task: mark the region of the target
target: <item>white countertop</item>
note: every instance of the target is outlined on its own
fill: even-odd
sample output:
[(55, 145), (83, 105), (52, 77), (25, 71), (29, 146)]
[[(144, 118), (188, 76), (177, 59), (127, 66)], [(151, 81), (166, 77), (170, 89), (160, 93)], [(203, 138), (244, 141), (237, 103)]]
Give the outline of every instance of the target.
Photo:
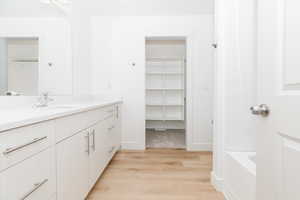
[(118, 103), (122, 103), (122, 101), (119, 97), (115, 99), (105, 100), (98, 100), (78, 102), (67, 103), (61, 104), (57, 104), (49, 105), (48, 107), (38, 108), (32, 105), (31, 106), (27, 106), (15, 108), (0, 108), (0, 132), (6, 131), (12, 129), (32, 124), (63, 117), (66, 116), (99, 108), (111, 105)]

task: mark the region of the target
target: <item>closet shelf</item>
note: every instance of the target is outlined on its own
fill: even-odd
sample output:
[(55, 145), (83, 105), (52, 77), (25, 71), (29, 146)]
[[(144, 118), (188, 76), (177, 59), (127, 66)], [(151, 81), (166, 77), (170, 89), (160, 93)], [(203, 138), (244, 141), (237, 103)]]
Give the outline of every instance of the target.
[(182, 127), (174, 127), (168, 128), (162, 127), (150, 126), (146, 126), (146, 129), (160, 129), (175, 130), (183, 130), (186, 128)]
[(146, 104), (146, 106), (184, 106), (184, 104)]
[(185, 61), (185, 58), (177, 58), (173, 57), (175, 58), (169, 57), (157, 57), (155, 58), (148, 58), (145, 60), (149, 62), (154, 61)]
[(184, 120), (174, 121), (163, 121), (159, 120), (155, 121), (156, 120), (150, 121), (152, 120), (147, 120), (146, 123), (146, 129), (165, 129), (170, 130), (168, 129), (177, 130), (184, 130), (185, 128), (185, 124)]
[(180, 72), (148, 72), (145, 74), (150, 75), (184, 75), (184, 73)]
[(174, 91), (179, 90), (185, 90), (182, 88), (148, 88), (145, 90), (176, 90)]
[(152, 117), (146, 117), (146, 120), (151, 121), (184, 121), (184, 119), (182, 118), (175, 118), (177, 117), (171, 118), (166, 118)]

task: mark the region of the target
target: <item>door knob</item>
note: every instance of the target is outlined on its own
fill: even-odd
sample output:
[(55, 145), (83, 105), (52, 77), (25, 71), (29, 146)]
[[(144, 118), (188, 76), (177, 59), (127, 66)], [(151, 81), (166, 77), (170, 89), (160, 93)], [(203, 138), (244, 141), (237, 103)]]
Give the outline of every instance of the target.
[(269, 115), (270, 111), (268, 106), (264, 104), (262, 104), (260, 105), (251, 107), (250, 109), (252, 113), (252, 114), (256, 115), (260, 115), (264, 117), (267, 117)]

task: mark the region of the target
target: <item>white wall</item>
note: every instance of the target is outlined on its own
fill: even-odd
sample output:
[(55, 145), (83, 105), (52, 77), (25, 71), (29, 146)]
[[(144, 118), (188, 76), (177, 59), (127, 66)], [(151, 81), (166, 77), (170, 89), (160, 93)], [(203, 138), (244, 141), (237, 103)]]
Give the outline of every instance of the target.
[(214, 0), (158, 0), (113, 0), (105, 1), (93, 0), (89, 0), (89, 4), (84, 1), (72, 1), (76, 6), (73, 6), (73, 8), (77, 6), (78, 5), (81, 9), (82, 14), (88, 16), (174, 16), (191, 15), (212, 14), (214, 11)]
[(159, 39), (157, 40), (156, 41), (154, 37), (153, 39), (148, 39), (146, 42), (146, 58), (177, 58), (182, 59), (186, 57), (186, 43), (184, 38), (173, 39), (171, 38), (166, 38), (165, 40)]
[(95, 94), (100, 93), (112, 92), (112, 70), (113, 66), (112, 61), (112, 53), (113, 49), (112, 45), (113, 33), (112, 34), (113, 29), (113, 25), (118, 22), (119, 17), (112, 17), (107, 16), (103, 17), (91, 17), (91, 57), (92, 55), (91, 62), (91, 77), (92, 83), (91, 88), (91, 92)]
[(249, 0), (243, 1), (233, 0), (229, 1), (217, 0), (216, 3), (217, 35), (216, 35), (219, 48), (216, 53), (217, 59), (215, 75), (215, 99), (214, 106), (215, 110), (214, 115), (214, 119), (215, 123), (214, 128), (214, 155), (213, 182), (220, 191), (226, 184), (226, 180), (223, 180), (225, 173), (233, 173), (229, 171), (223, 171), (224, 167), (224, 151), (256, 151), (256, 117), (251, 114), (250, 107), (256, 104), (257, 97), (256, 50), (256, 10), (255, 0)]
[[(91, 93), (95, 93), (112, 92), (111, 73), (108, 72), (112, 66), (111, 61), (111, 46), (112, 26), (114, 21), (118, 20), (118, 16), (164, 16), (171, 15), (173, 16), (211, 14), (214, 12), (214, 0), (189, 0), (189, 2), (182, 0), (114, 0), (106, 1), (92, 0), (87, 3), (84, 1), (73, 1), (73, 12), (70, 18), (73, 29), (72, 33), (79, 32), (81, 33), (76, 36), (72, 35), (74, 43), (78, 40), (83, 41), (87, 43), (74, 44), (73, 49), (75, 55), (81, 55), (79, 56), (74, 56), (74, 89), (75, 93), (84, 93), (90, 90)], [(90, 71), (86, 71), (86, 66), (90, 60), (91, 67)]]
[[(108, 41), (103, 38), (110, 37), (111, 30), (109, 21), (113, 18), (108, 16), (136, 15), (164, 16), (169, 15), (195, 15), (213, 13), (213, 0), (189, 0), (189, 2), (182, 0), (111, 0), (107, 1), (91, 0), (87, 3), (86, 1), (72, 0), (72, 4), (73, 12), (69, 15), (65, 14), (52, 5), (41, 4), (39, 0), (28, 0), (24, 1), (14, 0), (0, 0), (0, 17), (14, 17), (19, 18), (23, 17), (56, 18), (66, 18), (72, 26), (72, 42), (73, 60), (74, 64), (73, 68), (74, 78), (73, 84), (74, 94), (83, 94), (91, 92), (101, 93), (110, 89), (109, 77), (101, 75), (106, 71), (105, 66), (110, 62), (107, 56)], [(91, 23), (96, 23), (102, 30), (91, 39), (91, 29), (95, 26), (90, 26)], [(107, 16), (106, 20), (95, 22), (93, 18), (99, 16)], [(104, 84), (97, 84), (98, 79), (103, 79)], [(104, 59), (95, 59), (96, 55)], [(100, 41), (102, 45), (94, 46)], [(96, 69), (94, 63), (98, 63)]]
[(91, 30), (90, 22), (88, 17), (80, 13), (79, 7), (77, 7), (69, 18), (69, 21), (71, 25), (71, 35), (70, 35), (72, 42), (72, 47), (73, 69), (73, 82), (74, 94), (80, 95), (82, 94), (86, 94), (90, 93), (91, 81), (91, 58), (90, 54), (91, 50), (91, 33), (90, 28)]
[(5, 38), (0, 38), (0, 95), (3, 95), (7, 90), (7, 42)]
[[(198, 149), (207, 150), (211, 148), (211, 139), (212, 99), (212, 51), (211, 47), (212, 37), (212, 15), (202, 15), (204, 16), (186, 17), (122, 17), (118, 20), (113, 20), (112, 30), (113, 36), (112, 41), (112, 45), (106, 45), (106, 49), (113, 48), (111, 72), (107, 69), (101, 72), (108, 74), (103, 76), (112, 77), (111, 82), (106, 78), (104, 82), (112, 87), (112, 91), (121, 94), (124, 98), (124, 103), (123, 146), (126, 148), (135, 148), (144, 149), (145, 135), (144, 136), (145, 126), (145, 60), (145, 38), (148, 36), (187, 36), (188, 56), (188, 64), (194, 67), (188, 72), (197, 77), (188, 83), (190, 89), (193, 85), (193, 92), (188, 92), (188, 99), (194, 99), (189, 105), (193, 105), (195, 110), (188, 108), (188, 112), (192, 113), (191, 118), (187, 120), (192, 131), (188, 141), (190, 149)], [(103, 29), (99, 28), (93, 28), (95, 35), (100, 34)], [(105, 84), (98, 78), (99, 83), (94, 82), (95, 85)], [(133, 62), (137, 64), (134, 68), (131, 64)], [(200, 23), (193, 23), (196, 21)]]
[(163, 16), (170, 16), (193, 15), (210, 14), (214, 12), (214, 0), (120, 0), (120, 16), (128, 15), (130, 16), (135, 15), (152, 16), (150, 15)]
[[(40, 19), (28, 18), (0, 18), (0, 37), (35, 37), (39, 38), (39, 46), (40, 50), (39, 55), (39, 92), (43, 92), (47, 91), (55, 95), (68, 95), (72, 94), (72, 71), (71, 58), (70, 35), (70, 27), (66, 20), (57, 18), (47, 19), (38, 18)], [(52, 63), (52, 66), (49, 66), (48, 63)]]
[(0, 17), (59, 17), (64, 16), (63, 13), (56, 9), (53, 9), (53, 7), (46, 4), (42, 4), (41, 5), (40, 0), (28, 0), (24, 1), (16, 0), (1, 0), (0, 3)]

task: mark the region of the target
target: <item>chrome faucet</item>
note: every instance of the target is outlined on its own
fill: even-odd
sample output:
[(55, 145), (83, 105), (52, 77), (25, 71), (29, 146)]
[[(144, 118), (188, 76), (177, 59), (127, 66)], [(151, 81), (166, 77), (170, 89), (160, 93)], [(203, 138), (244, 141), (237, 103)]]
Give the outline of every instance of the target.
[(50, 102), (55, 100), (49, 97), (49, 93), (48, 92), (44, 92), (44, 94), (43, 92), (39, 98), (38, 96), (38, 104), (37, 102), (36, 107), (47, 107), (49, 103)]
[(5, 94), (7, 96), (21, 96), (21, 94), (17, 92), (13, 91), (6, 91)]

